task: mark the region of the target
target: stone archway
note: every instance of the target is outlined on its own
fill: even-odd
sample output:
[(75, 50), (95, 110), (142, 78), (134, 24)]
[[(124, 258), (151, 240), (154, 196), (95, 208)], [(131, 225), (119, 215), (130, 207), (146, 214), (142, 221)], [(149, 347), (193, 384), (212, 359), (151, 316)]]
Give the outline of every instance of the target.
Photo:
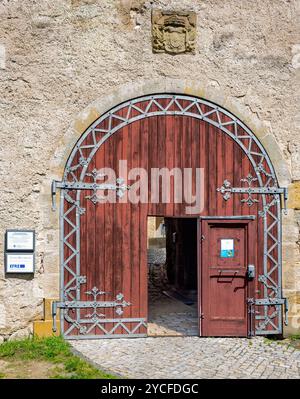
[[(67, 163), (62, 184), (57, 186), (64, 190), (63, 198), (71, 205), (66, 209), (63, 201), (61, 209), (62, 220), (61, 229), (64, 230), (64, 222), (68, 225), (68, 233), (62, 233), (63, 243), (71, 252), (66, 255), (62, 248), (62, 277), (67, 270), (71, 277), (66, 285), (62, 278), (62, 303), (58, 304), (65, 309), (64, 314), (66, 319), (70, 324), (67, 334), (75, 329), (79, 334), (88, 335), (99, 321), (92, 320), (96, 323), (91, 329), (82, 323), (80, 316), (75, 319), (69, 316), (69, 309), (79, 309), (69, 304), (66, 307), (66, 302), (80, 302), (80, 285), (86, 283), (86, 278), (80, 274), (80, 231), (79, 216), (83, 211), (80, 205), (80, 191), (74, 196), (70, 196), (70, 191), (78, 189), (83, 181), (90, 162), (100, 146), (121, 128), (129, 123), (156, 115), (184, 115), (199, 119), (213, 125), (232, 138), (242, 149), (249, 159), (255, 171), (260, 190), (257, 194), (262, 194), (263, 208), (260, 212), (264, 220), (265, 237), (264, 262), (264, 271), (259, 280), (264, 286), (264, 296), (257, 301), (256, 305), (263, 306), (265, 313), (257, 318), (258, 322), (256, 334), (281, 333), (281, 307), (282, 303), (281, 290), (281, 227), (280, 198), (276, 174), (268, 154), (257, 138), (246, 125), (228, 111), (213, 103), (194, 96), (182, 94), (154, 94), (133, 99), (119, 105), (104, 114), (99, 118), (95, 117), (97, 113), (95, 106), (91, 108), (84, 123), (88, 123), (89, 118), (96, 120), (85, 132), (77, 142)], [(128, 319), (128, 323), (136, 322), (141, 323), (131, 331), (125, 327), (129, 335), (134, 334), (144, 324), (143, 320)], [(76, 257), (76, 271), (69, 265), (70, 260)], [(104, 129), (99, 127), (103, 121), (108, 121), (108, 126)], [(75, 125), (79, 130), (83, 128), (84, 124), (78, 121)], [(69, 240), (72, 233), (77, 237), (73, 244)], [(83, 155), (82, 149), (90, 148), (88, 155)], [(75, 211), (76, 217), (70, 221), (70, 213)], [(120, 114), (119, 111), (127, 108), (126, 116)], [(139, 104), (147, 101), (146, 107), (142, 109)], [(161, 99), (167, 100), (167, 105), (160, 104)], [(86, 141), (88, 136), (92, 137), (88, 146)], [(208, 111), (202, 111), (202, 106), (208, 107)], [(98, 132), (102, 132), (102, 137), (96, 137)], [(121, 320), (119, 325), (124, 329), (124, 325)], [(155, 111), (150, 109), (155, 104)], [(237, 130), (242, 128), (242, 134)], [(226, 123), (222, 118), (226, 116)], [(268, 310), (273, 309), (271, 314)]]

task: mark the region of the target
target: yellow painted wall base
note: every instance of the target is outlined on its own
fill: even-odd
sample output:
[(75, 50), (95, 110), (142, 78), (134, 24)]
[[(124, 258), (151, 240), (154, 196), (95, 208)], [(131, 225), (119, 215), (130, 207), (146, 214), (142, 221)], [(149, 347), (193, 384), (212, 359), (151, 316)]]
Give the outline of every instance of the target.
[(61, 322), (57, 321), (57, 331), (54, 333), (52, 329), (53, 324), (51, 320), (41, 320), (37, 321), (34, 321), (33, 326), (33, 335), (40, 338), (44, 337), (59, 336), (60, 334), (60, 323)]
[(53, 325), (52, 314), (52, 302), (57, 300), (58, 299), (48, 298), (44, 298), (44, 309), (43, 320), (37, 320), (33, 322), (33, 335), (36, 337), (44, 337), (59, 336), (60, 332), (59, 309), (56, 316), (56, 321), (57, 331), (54, 333), (52, 329)]

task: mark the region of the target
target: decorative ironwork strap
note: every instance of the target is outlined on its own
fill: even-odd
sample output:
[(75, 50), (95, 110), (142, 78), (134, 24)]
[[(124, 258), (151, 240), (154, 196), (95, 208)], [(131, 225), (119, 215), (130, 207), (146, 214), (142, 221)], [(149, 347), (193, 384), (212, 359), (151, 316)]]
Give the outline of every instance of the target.
[(225, 179), (222, 186), (216, 190), (223, 195), (223, 199), (226, 201), (230, 199), (232, 193), (245, 194), (249, 196), (246, 198), (240, 201), (247, 203), (249, 207), (255, 203), (259, 201), (251, 196), (255, 194), (272, 195), (283, 195), (284, 205), (284, 212), (287, 208), (288, 189), (284, 187), (285, 188), (275, 187), (253, 187), (252, 183), (258, 179), (251, 176), (253, 175), (249, 174), (246, 178), (242, 179), (241, 178), (241, 182), (247, 183), (249, 185), (245, 187), (232, 187), (230, 180)]
[(124, 184), (124, 178), (117, 178), (115, 184), (107, 183), (96, 183), (97, 177), (103, 177), (104, 175), (97, 174), (97, 170), (93, 170), (91, 174), (86, 175), (91, 175), (94, 179), (94, 182), (90, 183), (79, 182), (57, 181), (53, 179), (51, 188), (52, 200), (52, 209), (56, 211), (56, 202), (55, 198), (57, 189), (70, 190), (92, 190), (93, 194), (89, 196), (86, 196), (86, 198), (91, 200), (95, 204), (102, 201), (104, 197), (99, 196), (97, 192), (99, 190), (114, 190), (119, 198), (123, 197), (125, 191), (130, 189), (130, 186)]
[(99, 291), (97, 287), (93, 287), (91, 291), (86, 291), (86, 294), (93, 296), (93, 300), (89, 301), (80, 301), (76, 300), (72, 301), (62, 301), (64, 302), (54, 301), (52, 304), (53, 330), (55, 333), (56, 329), (56, 320), (57, 308), (64, 309), (78, 309), (91, 308), (93, 312), (84, 316), (89, 319), (93, 322), (99, 322), (103, 319), (100, 318), (105, 318), (105, 314), (99, 313), (97, 311), (98, 308), (115, 308), (116, 315), (121, 316), (123, 313), (123, 308), (131, 305), (131, 303), (124, 300), (124, 294), (120, 293), (116, 295), (115, 300), (111, 301), (97, 301), (97, 297), (100, 295), (104, 295), (109, 293), (100, 290)]

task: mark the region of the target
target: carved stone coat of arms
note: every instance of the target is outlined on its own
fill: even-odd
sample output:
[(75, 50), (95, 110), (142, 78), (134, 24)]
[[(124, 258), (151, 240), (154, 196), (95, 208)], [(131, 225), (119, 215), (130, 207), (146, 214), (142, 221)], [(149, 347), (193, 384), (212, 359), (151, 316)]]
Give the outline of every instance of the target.
[(195, 53), (196, 29), (196, 14), (193, 12), (176, 12), (157, 10), (152, 10), (152, 43), (153, 51), (157, 53), (165, 52), (170, 54), (189, 53), (187, 52)]

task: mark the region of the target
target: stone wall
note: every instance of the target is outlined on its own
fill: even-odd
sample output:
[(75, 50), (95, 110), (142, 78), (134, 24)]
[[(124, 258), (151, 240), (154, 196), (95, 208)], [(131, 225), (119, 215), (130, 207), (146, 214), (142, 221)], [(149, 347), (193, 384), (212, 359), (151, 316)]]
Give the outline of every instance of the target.
[[(139, 95), (165, 90), (195, 94), (216, 102), (241, 118), (261, 139), (272, 159), (281, 184), (290, 186), (289, 211), (283, 222), (283, 246), (284, 290), (291, 300), (290, 326), (287, 332), (295, 332), (300, 326), (300, 277), (299, 244), (300, 205), (299, 194), (300, 170), (299, 105), (300, 49), (299, 28), (300, 4), (294, 0), (246, 0), (241, 2), (216, 0), (189, 1), (185, 0), (42, 0), (35, 2), (28, 0), (1, 0), (0, 5), (0, 138), (1, 142), (0, 157), (1, 190), (0, 223), (0, 250), (3, 254), (4, 233), (6, 228), (34, 228), (37, 232), (37, 266), (34, 278), (5, 277), (3, 264), (0, 270), (0, 336), (7, 338), (30, 334), (33, 320), (42, 318), (42, 299), (55, 297), (59, 295), (58, 226), (58, 212), (51, 212), (50, 185), (53, 178), (61, 179), (64, 164), (72, 147), (84, 129), (104, 111), (124, 100)], [(151, 44), (151, 8), (195, 11), (197, 15), (197, 34), (195, 54), (190, 53), (173, 56), (165, 53), (153, 54)]]

